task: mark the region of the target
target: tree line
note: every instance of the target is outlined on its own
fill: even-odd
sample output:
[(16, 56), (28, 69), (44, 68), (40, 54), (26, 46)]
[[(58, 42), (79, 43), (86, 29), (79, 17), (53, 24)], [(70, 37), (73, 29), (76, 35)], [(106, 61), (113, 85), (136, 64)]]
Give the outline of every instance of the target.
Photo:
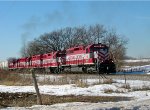
[(22, 57), (29, 57), (33, 55), (48, 53), (54, 51), (63, 50), (72, 47), (80, 45), (85, 45), (85, 46), (92, 43), (102, 43), (106, 44), (109, 48), (110, 55), (114, 56), (113, 57), (113, 60), (116, 62), (117, 66), (120, 66), (122, 62), (120, 61), (125, 57), (126, 53), (126, 46), (128, 42), (128, 40), (123, 36), (116, 33), (116, 31), (107, 29), (102, 25), (98, 24), (94, 24), (96, 25), (84, 26), (72, 27), (68, 27), (57, 30), (51, 32), (45, 33), (32, 41), (28, 42), (28, 44), (23, 46), (21, 49), (21, 53)]

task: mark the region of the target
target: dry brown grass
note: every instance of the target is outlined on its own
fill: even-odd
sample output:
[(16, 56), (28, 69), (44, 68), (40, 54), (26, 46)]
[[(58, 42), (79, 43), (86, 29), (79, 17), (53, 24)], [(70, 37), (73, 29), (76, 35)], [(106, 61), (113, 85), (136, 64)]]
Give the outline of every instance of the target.
[[(71, 84), (75, 84), (79, 87), (87, 87), (91, 85), (92, 84), (88, 84), (88, 81), (87, 81), (89, 77), (86, 76), (88, 75), (78, 74), (61, 74), (61, 77), (57, 77), (57, 76), (56, 74), (56, 78), (45, 78), (45, 75), (41, 76), (42, 78), (43, 76), (43, 80), (37, 80), (38, 84), (43, 85), (60, 85)], [(18, 74), (14, 73), (12, 75), (12, 72), (6, 71), (2, 73), (0, 73), (1, 77), (0, 82), (1, 85), (7, 85), (12, 86), (16, 85), (17, 86), (21, 86), (32, 85), (32, 76), (29, 74), (22, 74), (16, 73)], [(93, 83), (92, 85), (105, 84), (111, 84), (115, 82), (111, 79), (104, 79), (100, 78), (98, 82)]]
[(32, 79), (28, 77), (23, 77), (18, 74), (13, 73), (9, 71), (4, 71), (4, 70), (0, 72), (0, 84), (3, 85), (11, 86), (26, 85), (31, 85), (32, 83)]
[(45, 85), (43, 84), (52, 85), (60, 85), (71, 84), (75, 84), (79, 87), (85, 87), (89, 86), (86, 81), (88, 79), (86, 79), (80, 75), (75, 75), (63, 74), (61, 78), (53, 79), (46, 80), (40, 81), (39, 82), (40, 85)]
[(99, 79), (99, 81), (92, 84), (93, 85), (108, 84), (111, 84), (116, 82), (112, 80), (114, 79)]
[(114, 91), (112, 89), (108, 88), (109, 89), (105, 89), (104, 92), (105, 93), (113, 93)]
[(150, 87), (145, 85), (144, 85), (140, 88), (132, 88), (132, 91), (145, 91), (150, 90)]
[[(32, 85), (32, 79), (31, 75), (27, 75), (23, 74), (20, 75), (19, 73), (15, 73), (8, 71), (2, 71), (0, 74), (0, 84), (2, 85), (13, 86)], [(48, 79), (40, 81), (37, 82), (41, 85), (46, 85), (44, 84), (51, 85), (58, 85), (71, 84), (75, 84), (80, 87), (87, 87), (87, 83), (82, 80), (84, 80), (82, 76), (80, 75), (74, 75), (76, 76), (72, 75), (64, 74), (63, 75), (61, 78), (52, 79)]]
[(125, 91), (123, 90), (117, 90), (119, 89), (115, 90), (115, 93), (125, 93)]
[(78, 86), (76, 87), (84, 87), (82, 88), (87, 87), (90, 86), (85, 82), (84, 82), (81, 80), (74, 83)]
[(130, 85), (127, 83), (128, 84), (124, 84), (119, 88), (131, 89)]
[(111, 84), (115, 82), (111, 79), (105, 79), (103, 82), (103, 84)]
[[(121, 101), (130, 100), (131, 98), (116, 96), (78, 96), (70, 95), (60, 96), (46, 95), (42, 95), (42, 101), (43, 105), (49, 105), (58, 103), (75, 102), (89, 102), (93, 103), (102, 102), (111, 102), (109, 101), (114, 102)], [(0, 93), (0, 97), (3, 97), (1, 98), (0, 99), (0, 107), (17, 106), (21, 106), (19, 107), (26, 106), (24, 107), (28, 106), (31, 106), (37, 104), (36, 95), (32, 93)]]

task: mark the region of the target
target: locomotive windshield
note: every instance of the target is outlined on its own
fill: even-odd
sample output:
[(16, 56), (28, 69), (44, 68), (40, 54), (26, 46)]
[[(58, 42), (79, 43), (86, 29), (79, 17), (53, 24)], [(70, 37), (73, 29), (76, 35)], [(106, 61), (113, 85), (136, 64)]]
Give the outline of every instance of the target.
[(106, 48), (94, 48), (94, 51), (103, 51), (107, 53), (108, 51), (108, 49)]
[(93, 50), (93, 52), (97, 51), (98, 52), (102, 52), (102, 51), (106, 53), (108, 52), (108, 48), (106, 47), (93, 47), (95, 48), (91, 48), (91, 53)]

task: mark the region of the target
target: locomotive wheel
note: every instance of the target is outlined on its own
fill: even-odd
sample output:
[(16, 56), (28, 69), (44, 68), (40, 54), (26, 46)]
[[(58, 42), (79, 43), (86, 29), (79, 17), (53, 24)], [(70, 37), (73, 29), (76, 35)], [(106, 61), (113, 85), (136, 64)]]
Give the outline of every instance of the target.
[(55, 69), (54, 68), (50, 68), (50, 72), (53, 73), (54, 73)]
[(58, 74), (59, 73), (59, 69), (57, 68), (55, 68), (54, 71), (55, 74)]
[(85, 73), (87, 73), (87, 67), (82, 67), (82, 71)]

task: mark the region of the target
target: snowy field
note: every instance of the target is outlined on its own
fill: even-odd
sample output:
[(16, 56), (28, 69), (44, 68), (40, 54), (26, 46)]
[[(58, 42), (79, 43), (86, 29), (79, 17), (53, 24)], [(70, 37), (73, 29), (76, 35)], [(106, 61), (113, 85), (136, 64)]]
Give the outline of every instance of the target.
[[(87, 87), (79, 87), (74, 84), (62, 85), (47, 85), (39, 86), (40, 92), (41, 94), (58, 95), (56, 96), (69, 95), (76, 95), (93, 96), (122, 96), (133, 97), (137, 99), (142, 99), (147, 97), (150, 98), (150, 90), (149, 92), (150, 86), (150, 81), (145, 81), (133, 80), (135, 81), (129, 80), (127, 81), (127, 85), (130, 86), (130, 89), (126, 89), (125, 86), (124, 80), (117, 80), (113, 82), (115, 83), (109, 84), (103, 84), (95, 85), (91, 85)], [(10, 86), (0, 85), (0, 92), (7, 92), (11, 93), (22, 92), (35, 92), (35, 90), (33, 86)], [(99, 81), (97, 80), (95, 80), (95, 82), (92, 79), (87, 82), (90, 84), (91, 84)], [(113, 92), (111, 93), (104, 93), (108, 90), (110, 90)], [(148, 88), (148, 92), (147, 90)]]
[[(138, 71), (136, 70), (142, 71), (147, 74), (149, 74), (150, 72), (150, 67), (149, 63), (148, 64), (148, 65), (134, 66), (125, 66), (121, 69), (128, 71), (132, 71), (130, 70), (134, 71)], [(143, 59), (139, 60), (124, 60), (125, 62), (130, 63), (140, 63), (141, 62), (146, 63), (146, 62), (150, 62), (150, 59)]]
[[(127, 80), (126, 85), (124, 80), (120, 80), (114, 79), (111, 84), (106, 84), (104, 83), (104, 79), (98, 80), (100, 79), (87, 79), (86, 82), (89, 85), (86, 87), (79, 87), (75, 84), (59, 85), (47, 85), (39, 86), (40, 92), (42, 94), (54, 95), (58, 96), (69, 95), (73, 95), (78, 96), (76, 95), (89, 96), (121, 96), (130, 97), (134, 98), (130, 101), (113, 102), (89, 103), (77, 102), (71, 103), (57, 104), (46, 106), (42, 105), (42, 106), (37, 105), (30, 107), (23, 108), (21, 107), (16, 107), (5, 108), (8, 109), (15, 109), (13, 110), (20, 109), (29, 109), (44, 110), (42, 109), (49, 110), (91, 110), (110, 109), (136, 109), (134, 108), (141, 109), (150, 109), (150, 104), (149, 106), (150, 100), (150, 81), (132, 80)], [(35, 94), (35, 90), (33, 86), (10, 86), (0, 85), (0, 92), (7, 92), (11, 93), (22, 92), (28, 93), (26, 92), (34, 92)], [(39, 77), (40, 80), (43, 80), (41, 79), (43, 78)], [(51, 77), (54, 78), (56, 78), (56, 76)]]
[[(87, 103), (81, 102), (65, 103), (60, 104), (48, 105), (37, 105), (30, 107), (10, 107), (6, 109), (8, 110), (148, 110), (150, 109), (149, 102), (150, 104), (150, 100), (143, 100), (139, 101), (135, 101), (121, 102), (110, 102), (104, 103), (106, 102), (102, 103)], [(5, 110), (5, 109), (1, 109), (4, 110)]]
[(140, 70), (146, 72), (146, 75), (149, 71), (150, 73), (150, 65), (145, 65), (143, 66), (126, 66), (122, 69), (127, 70), (132, 70), (130, 69), (135, 70)]
[(150, 59), (137, 59), (135, 60), (124, 60), (124, 61), (129, 63), (132, 62), (150, 62)]

